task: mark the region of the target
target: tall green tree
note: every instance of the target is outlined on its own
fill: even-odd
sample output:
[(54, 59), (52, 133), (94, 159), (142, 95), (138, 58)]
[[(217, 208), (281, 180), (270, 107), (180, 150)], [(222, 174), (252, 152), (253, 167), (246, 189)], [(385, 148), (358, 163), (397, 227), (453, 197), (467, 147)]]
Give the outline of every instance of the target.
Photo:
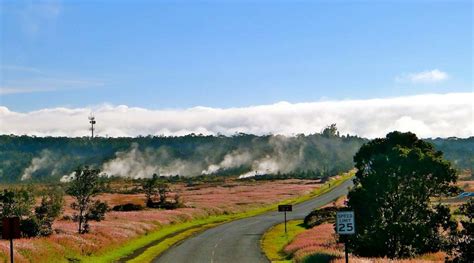
[(66, 192), (76, 200), (70, 206), (78, 212), (74, 215), (74, 219), (78, 222), (78, 233), (82, 234), (89, 232), (89, 220), (94, 220), (99, 221), (104, 219), (104, 215), (108, 209), (107, 204), (94, 199), (95, 196), (102, 192), (103, 186), (103, 181), (100, 176), (100, 170), (96, 169), (92, 169), (88, 167), (76, 169), (74, 177), (73, 178)]
[(354, 158), (355, 163), (358, 170), (354, 182), (355, 186), (348, 195), (348, 207), (355, 211), (356, 229), (356, 234), (349, 237), (349, 246), (357, 255), (397, 258), (411, 257), (418, 254), (437, 251), (441, 249), (444, 239), (440, 229), (453, 227), (454, 222), (450, 221), (450, 213), (447, 207), (432, 202), (433, 198), (450, 194), (456, 189), (453, 185), (457, 179), (456, 173), (449, 162), (443, 159), (442, 153), (434, 150), (431, 144), (417, 138), (415, 134), (411, 133), (392, 132), (387, 134), (386, 138), (376, 139), (362, 146)]

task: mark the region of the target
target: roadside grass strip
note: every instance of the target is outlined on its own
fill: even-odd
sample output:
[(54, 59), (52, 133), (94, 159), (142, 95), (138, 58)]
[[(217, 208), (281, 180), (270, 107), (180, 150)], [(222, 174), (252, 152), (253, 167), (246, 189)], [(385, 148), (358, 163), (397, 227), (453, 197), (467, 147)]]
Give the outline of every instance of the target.
[(286, 254), (284, 251), (285, 246), (293, 240), (296, 235), (306, 230), (304, 226), (303, 220), (292, 220), (287, 222), (287, 233), (284, 232), (284, 223), (279, 224), (272, 227), (264, 234), (261, 240), (261, 247), (267, 258), (272, 262), (276, 262), (280, 263), (287, 262), (293, 262), (290, 258), (291, 255)]
[(180, 242), (193, 235), (220, 224), (218, 223), (215, 224), (208, 224), (203, 226), (190, 229), (182, 232), (172, 237), (166, 239), (162, 242), (160, 242), (156, 245), (149, 248), (143, 253), (136, 257), (126, 262), (133, 263), (151, 262), (156, 256), (161, 254), (165, 251), (170, 247)]
[(276, 210), (278, 205), (287, 204), (297, 204), (308, 200), (326, 193), (353, 177), (354, 172), (352, 171), (344, 174), (338, 178), (330, 180), (325, 184), (306, 195), (285, 200), (275, 204), (239, 213), (223, 215), (212, 216), (200, 219), (196, 219), (186, 222), (168, 225), (164, 225), (160, 228), (148, 234), (132, 240), (115, 249), (110, 250), (98, 255), (82, 257), (79, 259), (84, 262), (94, 262), (98, 263), (107, 262), (149, 262), (161, 254), (168, 248), (193, 235), (220, 224), (236, 220), (259, 215), (267, 212)]

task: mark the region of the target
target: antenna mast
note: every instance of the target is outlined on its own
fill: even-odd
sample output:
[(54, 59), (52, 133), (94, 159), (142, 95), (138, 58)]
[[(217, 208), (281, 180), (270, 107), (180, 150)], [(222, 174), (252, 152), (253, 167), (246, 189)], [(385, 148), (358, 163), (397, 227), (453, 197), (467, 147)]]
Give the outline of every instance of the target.
[(88, 118), (89, 120), (90, 125), (91, 123), (91, 129), (90, 127), (91, 133), (91, 139), (94, 138), (94, 126), (96, 123), (95, 118), (93, 114), (91, 114)]

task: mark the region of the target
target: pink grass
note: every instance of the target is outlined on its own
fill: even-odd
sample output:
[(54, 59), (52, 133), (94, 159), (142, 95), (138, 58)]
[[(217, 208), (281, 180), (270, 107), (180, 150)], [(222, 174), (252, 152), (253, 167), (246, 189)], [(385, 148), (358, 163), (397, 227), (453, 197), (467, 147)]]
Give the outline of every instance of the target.
[[(284, 248), (285, 253), (293, 255), (294, 262), (303, 262), (306, 257), (316, 254), (324, 254), (333, 256), (335, 258), (330, 262), (339, 263), (345, 263), (343, 248), (343, 245), (336, 242), (334, 229), (332, 224), (323, 224), (305, 231), (296, 236), (291, 243)], [(413, 259), (401, 260), (393, 260), (385, 258), (363, 258), (350, 255), (350, 262), (362, 263), (383, 262), (406, 263), (442, 262), (444, 262), (445, 254), (439, 251), (438, 253), (426, 254)]]
[[(317, 181), (289, 180), (270, 182), (241, 182), (228, 180), (224, 185), (215, 186), (211, 185), (202, 185), (192, 188), (181, 185), (174, 185), (174, 194), (178, 193), (188, 207), (174, 210), (160, 210), (156, 209), (131, 212), (109, 212), (106, 216), (106, 220), (99, 222), (91, 222), (91, 234), (80, 235), (76, 234), (76, 224), (71, 221), (59, 220), (54, 223), (54, 228), (58, 233), (46, 238), (20, 239), (15, 241), (15, 256), (16, 262), (52, 262), (48, 259), (55, 258), (76, 257), (80, 255), (86, 255), (97, 254), (108, 249), (120, 246), (123, 243), (155, 230), (160, 226), (176, 222), (180, 222), (226, 213), (236, 213), (270, 204), (289, 198), (300, 196), (306, 194), (320, 186)], [(110, 206), (127, 203), (144, 204), (144, 198), (143, 194), (104, 194), (99, 197), (102, 201), (107, 201)], [(6, 261), (9, 250), (9, 245), (7, 241), (0, 241), (0, 262)], [(70, 215), (74, 212), (69, 206), (72, 201), (71, 197), (66, 197), (65, 214)]]

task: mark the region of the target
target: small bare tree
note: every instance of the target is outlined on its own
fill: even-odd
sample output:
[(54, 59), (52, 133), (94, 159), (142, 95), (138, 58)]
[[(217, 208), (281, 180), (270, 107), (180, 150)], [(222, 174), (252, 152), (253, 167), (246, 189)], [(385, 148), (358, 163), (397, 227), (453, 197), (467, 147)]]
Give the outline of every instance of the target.
[(146, 202), (146, 206), (148, 207), (152, 207), (153, 205), (153, 201), (154, 197), (158, 194), (157, 183), (158, 185), (158, 176), (157, 174), (153, 174), (152, 178), (146, 179), (145, 178), (142, 184), (142, 188), (145, 194)]
[[(152, 178), (144, 179), (142, 186), (143, 191), (145, 194), (146, 202), (146, 206), (152, 208), (160, 208), (171, 209), (175, 208), (175, 204), (167, 201), (168, 195), (171, 190), (169, 184), (164, 182), (160, 181), (158, 175), (154, 174)], [(158, 202), (154, 201), (158, 198)]]
[(167, 200), (167, 196), (170, 191), (171, 191), (169, 185), (166, 183), (160, 183), (157, 185), (159, 197), (159, 201), (161, 205), (165, 205)]

